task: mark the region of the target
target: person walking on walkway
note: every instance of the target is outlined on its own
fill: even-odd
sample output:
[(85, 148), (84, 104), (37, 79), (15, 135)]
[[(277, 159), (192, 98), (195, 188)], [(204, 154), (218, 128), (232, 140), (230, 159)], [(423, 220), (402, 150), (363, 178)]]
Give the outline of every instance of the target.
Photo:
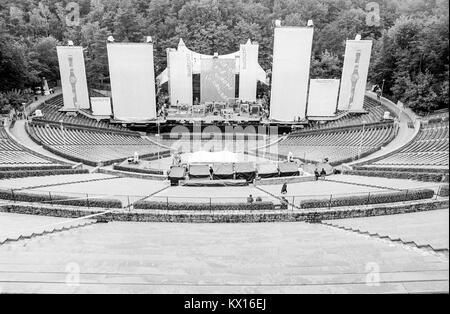
[(287, 192), (287, 182), (284, 182), (281, 189), (281, 194), (286, 194)]

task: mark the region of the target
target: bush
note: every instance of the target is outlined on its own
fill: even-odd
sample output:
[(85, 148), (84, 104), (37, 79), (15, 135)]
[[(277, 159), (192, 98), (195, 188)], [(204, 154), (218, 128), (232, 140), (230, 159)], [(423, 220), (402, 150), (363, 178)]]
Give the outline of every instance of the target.
[(5, 171), (23, 171), (28, 170), (32, 171), (47, 170), (59, 170), (66, 169), (71, 170), (73, 166), (69, 165), (47, 165), (31, 166), (26, 166), (20, 165), (22, 166), (15, 166), (17, 167), (11, 166), (0, 166), (0, 172)]
[(114, 165), (113, 168), (115, 170), (130, 172), (147, 174), (162, 175), (164, 175), (164, 171), (157, 169), (145, 169), (141, 168), (129, 167), (121, 165)]
[(349, 196), (339, 197), (328, 199), (315, 199), (302, 201), (300, 207), (305, 209), (310, 208), (336, 207), (347, 206), (353, 206), (374, 204), (391, 203), (432, 198), (434, 195), (434, 191), (430, 189), (421, 189), (423, 190), (402, 191), (383, 193), (369, 193), (366, 195)]
[(442, 185), (441, 187), (440, 185), (439, 193), (438, 195), (442, 197), (448, 197), (449, 195), (449, 185)]
[(222, 210), (226, 211), (239, 210), (272, 210), (275, 208), (273, 202), (266, 202), (244, 203), (223, 203), (219, 204), (199, 203), (171, 203), (151, 201), (139, 201), (134, 204), (134, 209), (148, 209), (171, 210), (178, 210), (182, 211), (187, 210)]
[(384, 172), (402, 172), (423, 173), (431, 173), (446, 174), (450, 173), (448, 169), (436, 169), (412, 167), (386, 167), (388, 166), (382, 167), (376, 167), (376, 168), (368, 166), (357, 166), (353, 168), (355, 169), (353, 170), (371, 171)]
[(368, 176), (373, 177), (382, 177), (391, 178), (393, 177), (401, 179), (408, 179), (426, 182), (448, 182), (449, 178), (449, 175), (444, 173), (434, 173), (416, 172), (394, 171), (380, 171), (374, 170), (370, 171), (366, 170), (354, 170), (352, 171), (346, 171), (345, 174), (354, 175)]
[(43, 203), (65, 205), (72, 206), (89, 207), (112, 208), (122, 208), (122, 204), (121, 201), (115, 199), (97, 198), (78, 198), (71, 196), (53, 195), (50, 193), (46, 194), (38, 193), (30, 193), (21, 191), (7, 190), (0, 190), (0, 199), (10, 200), (14, 201), (23, 202), (38, 202)]
[(41, 176), (58, 175), (71, 174), (78, 174), (89, 173), (88, 169), (50, 169), (48, 170), (31, 170), (9, 171), (0, 171), (0, 179), (20, 178), (24, 177)]

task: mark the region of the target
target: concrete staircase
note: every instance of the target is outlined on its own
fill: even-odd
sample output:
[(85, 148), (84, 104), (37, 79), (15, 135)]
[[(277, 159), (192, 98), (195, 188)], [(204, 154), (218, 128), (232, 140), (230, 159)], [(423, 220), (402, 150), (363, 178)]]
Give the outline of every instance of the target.
[(448, 258), (433, 253), (319, 224), (293, 223), (225, 224), (115, 223), (95, 224), (54, 234), (29, 239), (0, 246), (0, 289), (7, 293), (287, 293), (388, 293), (449, 292)]

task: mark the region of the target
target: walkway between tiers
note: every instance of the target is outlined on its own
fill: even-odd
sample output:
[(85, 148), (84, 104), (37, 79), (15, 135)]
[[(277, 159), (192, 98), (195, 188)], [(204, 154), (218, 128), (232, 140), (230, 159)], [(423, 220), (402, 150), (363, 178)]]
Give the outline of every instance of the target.
[[(420, 122), (412, 119), (408, 114), (403, 111), (401, 111), (399, 115), (399, 109), (390, 101), (385, 98), (382, 98), (382, 104), (393, 111), (398, 116), (399, 122), (399, 127), (397, 136), (389, 143), (385, 147), (370, 155), (363, 158), (356, 160), (348, 165), (353, 165), (358, 164), (369, 161), (375, 158), (383, 156), (395, 151), (411, 141), (417, 133), (420, 126)], [(367, 92), (366, 95), (372, 98), (376, 98), (375, 94)], [(408, 127), (408, 123), (414, 123), (414, 129)]]

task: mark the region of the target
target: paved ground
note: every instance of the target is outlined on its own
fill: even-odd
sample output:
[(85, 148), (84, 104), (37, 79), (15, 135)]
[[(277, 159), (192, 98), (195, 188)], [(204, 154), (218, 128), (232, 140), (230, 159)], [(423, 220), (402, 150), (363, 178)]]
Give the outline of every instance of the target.
[(346, 182), (350, 183), (371, 185), (389, 188), (402, 189), (414, 189), (429, 188), (435, 190), (437, 190), (443, 183), (429, 182), (423, 182), (406, 179), (389, 178), (379, 177), (372, 177), (349, 175), (336, 175), (328, 177), (330, 179), (342, 182)]
[(43, 216), (22, 215), (16, 214), (4, 213), (0, 212), (0, 239), (7, 237), (16, 237), (20, 235), (29, 234), (33, 232), (40, 232), (47, 229), (51, 225), (69, 221), (69, 219), (60, 218)]
[(404, 241), (413, 241), (420, 245), (430, 245), (435, 249), (449, 249), (449, 209), (435, 210), (427, 212), (422, 212), (384, 216), (344, 219), (328, 221), (334, 225), (358, 229), (361, 231), (368, 231), (372, 233), (377, 233), (381, 235), (389, 235), (392, 239), (400, 238)]
[[(44, 177), (35, 177), (5, 180), (0, 180), (0, 188), (6, 189), (27, 187), (27, 192), (39, 192), (66, 195), (85, 198), (87, 194), (92, 197), (96, 195), (118, 198), (127, 203), (129, 195), (131, 202), (152, 194), (152, 199), (162, 201), (168, 200), (175, 202), (209, 202), (211, 197), (213, 202), (245, 202), (250, 193), (253, 197), (261, 196), (264, 200), (271, 201), (275, 200), (271, 195), (281, 196), (281, 184), (271, 185), (262, 185), (257, 189), (251, 185), (246, 187), (187, 187), (183, 186), (169, 187), (168, 181), (162, 181), (133, 178), (115, 178), (106, 180), (90, 181), (94, 179), (111, 178), (111, 176), (103, 174), (83, 174), (79, 175), (68, 175)], [(298, 204), (301, 200), (314, 198), (319, 199), (349, 195), (362, 195), (375, 192), (390, 192), (395, 189), (431, 188), (437, 190), (438, 186), (434, 183), (419, 182), (411, 180), (353, 176), (347, 175), (333, 175), (324, 180), (288, 184), (288, 193), (284, 196), (289, 200)], [(35, 187), (42, 184), (57, 184), (47, 187)], [(87, 182), (75, 183), (69, 183), (83, 180)]]
[[(408, 123), (413, 122), (408, 115), (403, 112), (399, 111), (396, 107), (392, 106), (385, 98), (382, 101), (384, 105), (393, 110), (398, 115), (399, 121), (399, 131), (397, 135), (393, 140), (380, 150), (370, 155), (350, 163), (348, 165), (357, 164), (362, 162), (366, 162), (372, 159), (385, 155), (398, 149), (413, 139), (415, 134), (415, 129), (408, 128)], [(367, 94), (373, 96), (371, 97), (376, 98), (375, 93), (368, 92)]]
[(15, 189), (33, 187), (44, 185), (48, 185), (57, 184), (63, 185), (68, 184), (72, 182), (104, 179), (113, 178), (114, 176), (98, 173), (94, 173), (92, 174), (75, 174), (47, 176), (31, 177), (21, 178), (17, 178), (4, 180), (0, 180), (0, 188), (11, 189), (11, 188)]
[(17, 243), (0, 246), (0, 290), (9, 293), (232, 293), (396, 293), (419, 292), (449, 292), (449, 266), (447, 258), (419, 250), (322, 225), (299, 223), (215, 224), (116, 223), (99, 224)]
[(46, 193), (50, 191), (55, 195), (59, 194), (85, 197), (87, 193), (91, 197), (98, 195), (111, 197), (119, 199), (126, 204), (129, 196), (131, 202), (135, 201), (143, 197), (154, 193), (169, 186), (169, 183), (165, 181), (156, 181), (132, 178), (118, 178), (102, 181), (97, 181), (60, 185), (26, 190), (30, 192), (37, 192), (42, 191)]
[(289, 183), (287, 186), (287, 194), (283, 195), (281, 193), (281, 184), (275, 185), (262, 185), (258, 187), (276, 196), (284, 196), (288, 201), (293, 202), (298, 206), (302, 200), (309, 199), (319, 199), (330, 198), (330, 196), (335, 197), (347, 195), (359, 195), (366, 194), (370, 192), (382, 192), (391, 191), (381, 188), (355, 185), (351, 185), (343, 183), (320, 180), (318, 181), (314, 181), (294, 183)]
[(210, 203), (210, 199), (212, 203), (227, 203), (231, 202), (236, 203), (246, 203), (248, 195), (252, 195), (252, 198), (261, 197), (263, 201), (270, 201), (278, 203), (278, 200), (266, 193), (251, 186), (231, 187), (192, 187), (179, 186), (175, 187), (170, 187), (152, 196), (151, 200), (161, 201), (165, 201), (168, 197), (170, 202), (193, 202)]

